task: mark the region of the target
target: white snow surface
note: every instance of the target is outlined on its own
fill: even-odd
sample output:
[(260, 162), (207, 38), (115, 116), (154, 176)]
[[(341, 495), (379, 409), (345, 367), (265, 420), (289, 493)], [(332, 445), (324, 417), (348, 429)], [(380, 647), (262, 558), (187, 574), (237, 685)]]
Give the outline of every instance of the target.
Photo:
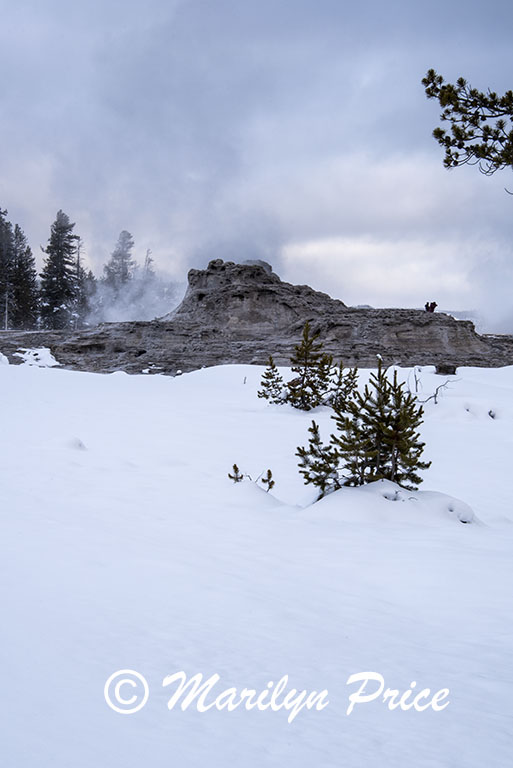
[[(297, 471), (296, 447), (307, 443), (307, 428), (315, 417), (326, 440), (334, 426), (328, 408), (305, 414), (286, 406), (270, 406), (256, 396), (263, 368), (237, 365), (206, 369), (176, 377), (90, 374), (25, 366), (1, 366), (0, 389), (3, 405), (0, 456), (2, 671), (0, 764), (5, 768), (88, 768), (194, 766), (358, 768), (507, 768), (513, 755), (513, 519), (511, 465), (513, 442), (513, 369), (460, 369), (437, 401), (428, 401), (422, 432), (432, 464), (418, 493), (385, 482), (335, 493), (318, 502)], [(290, 688), (329, 691), (329, 706), (321, 711), (302, 711), (290, 725), (285, 711), (166, 709), (171, 692), (161, 687), (164, 676), (180, 671), (220, 676), (217, 693), (229, 687), (262, 689), (288, 674)], [(371, 670), (382, 674), (387, 688), (450, 688), (449, 706), (441, 712), (391, 711), (379, 700), (360, 705), (347, 717), (349, 674)], [(148, 705), (133, 715), (121, 715), (108, 708), (102, 691), (108, 676), (120, 669), (138, 670), (150, 684)], [(248, 480), (236, 485), (226, 477), (234, 462), (254, 479), (271, 467), (276, 485), (270, 494)], [(421, 397), (427, 398), (443, 380), (426, 367), (421, 373)]]
[(14, 355), (21, 358), (24, 364), (39, 367), (55, 367), (61, 365), (53, 356), (49, 348), (45, 347), (39, 348), (20, 348), (18, 352), (14, 353)]

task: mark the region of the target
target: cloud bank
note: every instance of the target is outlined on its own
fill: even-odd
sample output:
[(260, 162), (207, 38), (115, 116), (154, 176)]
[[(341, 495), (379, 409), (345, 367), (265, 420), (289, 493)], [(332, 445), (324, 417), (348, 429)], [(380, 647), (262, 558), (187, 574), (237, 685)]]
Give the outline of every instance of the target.
[(502, 189), (513, 184), (508, 170), (487, 180), (473, 168), (444, 171), (440, 149), (430, 136), (439, 119), (436, 103), (426, 101), (420, 79), (433, 66), (451, 80), (463, 74), (480, 90), (491, 86), (499, 92), (512, 87), (510, 34), (513, 11), (507, 2), (489, 2), (484, 18), (477, 3), (449, 4), (436, 1), (427, 8), (407, 2), (349, 4), (338, 0), (178, 0), (61, 2), (31, 0), (4, 7), (0, 32), (0, 64), (4, 77), (1, 107), (0, 203), (24, 228), (35, 251), (45, 243), (57, 208), (66, 210), (84, 240), (91, 268), (99, 272), (122, 228), (133, 232), (138, 259), (150, 247), (157, 266), (181, 281), (189, 266), (203, 267), (210, 258), (266, 258), (286, 280), (309, 283), (350, 303), (420, 306), (429, 298), (450, 309), (476, 308), (487, 315), (490, 327), (513, 331), (511, 300), (504, 286), (513, 279), (511, 232), (513, 201)]

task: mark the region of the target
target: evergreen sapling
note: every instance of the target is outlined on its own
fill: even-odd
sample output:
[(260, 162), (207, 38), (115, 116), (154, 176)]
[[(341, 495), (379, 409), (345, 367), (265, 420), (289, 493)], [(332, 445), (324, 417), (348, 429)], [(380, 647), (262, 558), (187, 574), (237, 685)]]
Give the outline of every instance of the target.
[(386, 477), (386, 468), (390, 460), (389, 448), (384, 438), (384, 433), (388, 427), (391, 416), (391, 400), (392, 396), (391, 387), (381, 357), (378, 357), (378, 369), (370, 375), (369, 384), (365, 386), (363, 393), (356, 390), (353, 414), (357, 411), (360, 425), (359, 429), (363, 448), (367, 449), (369, 462), (366, 483)]
[(388, 463), (384, 470), (384, 477), (410, 490), (416, 490), (422, 480), (417, 471), (428, 469), (432, 462), (421, 462), (421, 457), (426, 443), (420, 441), (420, 435), (417, 430), (422, 422), (423, 408), (418, 405), (414, 395), (404, 391), (404, 384), (399, 384), (397, 380), (397, 371), (394, 371), (394, 377), (391, 386), (391, 411), (386, 424), (383, 429), (383, 440), (388, 458)]
[(235, 483), (243, 482), (244, 476), (240, 471), (237, 465), (234, 462), (233, 469), (233, 473), (234, 474), (228, 473), (228, 477)]
[(332, 418), (336, 421), (337, 434), (331, 434), (331, 445), (343, 467), (344, 486), (357, 486), (362, 485), (369, 481), (371, 469), (376, 456), (374, 437), (373, 433), (363, 422), (360, 409), (363, 399), (367, 396), (364, 391), (364, 395), (359, 397), (358, 402), (354, 399), (346, 401), (344, 411), (335, 408), (335, 414)]
[(417, 471), (429, 468), (430, 463), (422, 462), (421, 457), (425, 444), (420, 441), (417, 429), (422, 422), (423, 410), (414, 394), (405, 392), (405, 383), (399, 384), (396, 370), (391, 383), (380, 358), (377, 372), (371, 374), (369, 383), (362, 392), (355, 391), (354, 398), (347, 402), (345, 412), (337, 410), (334, 417), (338, 430), (337, 434), (331, 436), (331, 444), (344, 466), (344, 485), (360, 485), (381, 479), (387, 479), (413, 491), (423, 481)]
[(267, 367), (262, 375), (261, 388), (257, 393), (259, 398), (263, 398), (274, 404), (279, 404), (284, 402), (284, 382), (272, 357), (270, 355)]
[(310, 434), (308, 448), (298, 446), (296, 454), (300, 459), (298, 466), (300, 472), (303, 476), (305, 484), (312, 484), (319, 489), (319, 499), (331, 492), (340, 488), (340, 483), (338, 470), (339, 458), (337, 451), (331, 446), (324, 445), (321, 440), (318, 424), (312, 420), (312, 425), (308, 430)]
[(269, 468), (267, 471), (267, 475), (263, 478), (261, 478), (261, 481), (264, 486), (266, 486), (266, 492), (268, 492), (274, 487), (275, 483), (272, 476), (272, 472)]
[(311, 333), (308, 320), (304, 326), (301, 343), (295, 346), (294, 352), (291, 358), (291, 364), (292, 372), (298, 375), (288, 383), (286, 400), (295, 407), (307, 411), (316, 407), (322, 403), (320, 384), (321, 379), (325, 376), (326, 359), (321, 352), (323, 344), (317, 341), (320, 332)]
[(353, 395), (356, 389), (358, 380), (358, 370), (356, 367), (345, 371), (341, 360), (338, 366), (330, 368), (328, 381), (327, 391), (322, 404), (329, 406), (338, 411), (343, 411)]

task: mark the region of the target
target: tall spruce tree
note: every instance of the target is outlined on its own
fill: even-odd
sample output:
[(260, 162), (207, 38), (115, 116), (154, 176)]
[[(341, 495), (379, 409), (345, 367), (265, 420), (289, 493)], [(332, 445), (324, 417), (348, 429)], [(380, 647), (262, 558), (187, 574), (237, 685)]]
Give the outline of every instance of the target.
[(13, 242), (12, 296), (11, 324), (14, 329), (33, 329), (37, 327), (39, 306), (39, 294), (37, 282), (37, 275), (34, 257), (21, 228), (16, 224), (14, 229)]
[[(134, 241), (132, 235), (124, 229), (120, 234), (114, 250), (111, 255), (109, 262), (104, 266), (104, 281), (113, 291), (116, 297), (126, 284), (132, 279), (136, 264), (132, 257), (132, 252), (134, 245)], [(149, 270), (151, 266), (151, 261), (147, 265)]]
[(55, 329), (65, 329), (74, 327), (75, 321), (75, 310), (77, 290), (76, 269), (76, 248), (77, 236), (72, 233), (75, 225), (63, 211), (59, 210), (51, 228), (51, 232), (47, 247), (43, 249), (47, 257), (45, 261), (41, 275), (41, 311), (42, 323), (46, 328)]
[(146, 253), (143, 267), (142, 271), (143, 275), (143, 279), (145, 283), (149, 283), (155, 280), (156, 276), (153, 265), (155, 261), (151, 255), (151, 250), (147, 249)]
[(7, 210), (0, 209), (0, 328), (6, 330), (12, 327), (11, 320), (11, 316), (13, 296), (13, 287), (12, 282), (14, 262), (14, 238), (12, 225), (7, 219)]
[(74, 326), (77, 328), (82, 328), (88, 325), (87, 320), (93, 309), (93, 298), (96, 291), (96, 280), (91, 270), (86, 271), (83, 265), (83, 260), (82, 256), (83, 250), (83, 241), (78, 237), (77, 245), (75, 269), (76, 291), (74, 309)]
[(79, 288), (81, 298), (79, 306), (80, 309), (79, 314), (80, 327), (85, 327), (95, 323), (91, 321), (91, 314), (94, 309), (95, 299), (98, 288), (98, 282), (91, 269), (83, 271)]

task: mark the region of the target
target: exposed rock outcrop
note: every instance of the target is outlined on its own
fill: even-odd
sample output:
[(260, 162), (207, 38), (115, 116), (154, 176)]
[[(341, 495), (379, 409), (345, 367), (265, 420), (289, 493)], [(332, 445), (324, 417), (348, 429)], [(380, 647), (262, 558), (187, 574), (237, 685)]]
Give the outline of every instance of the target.
[(106, 372), (121, 370), (131, 373), (150, 372), (175, 373), (223, 363), (265, 364), (270, 353), (278, 364), (288, 364), (293, 347), (298, 341), (305, 321), (309, 320), (314, 330), (319, 328), (327, 352), (348, 365), (375, 367), (377, 353), (388, 363), (494, 367), (513, 364), (513, 336), (478, 335), (471, 321), (458, 321), (448, 315), (409, 309), (384, 309), (354, 308), (306, 286), (285, 283), (266, 265), (258, 263), (238, 264), (217, 260), (210, 263), (206, 270), (190, 270), (188, 290), (180, 306), (163, 318), (149, 322), (106, 323), (96, 328), (77, 332), (0, 332), (0, 351), (13, 362), (19, 362), (14, 353), (21, 347), (49, 347), (57, 360), (66, 368)]

